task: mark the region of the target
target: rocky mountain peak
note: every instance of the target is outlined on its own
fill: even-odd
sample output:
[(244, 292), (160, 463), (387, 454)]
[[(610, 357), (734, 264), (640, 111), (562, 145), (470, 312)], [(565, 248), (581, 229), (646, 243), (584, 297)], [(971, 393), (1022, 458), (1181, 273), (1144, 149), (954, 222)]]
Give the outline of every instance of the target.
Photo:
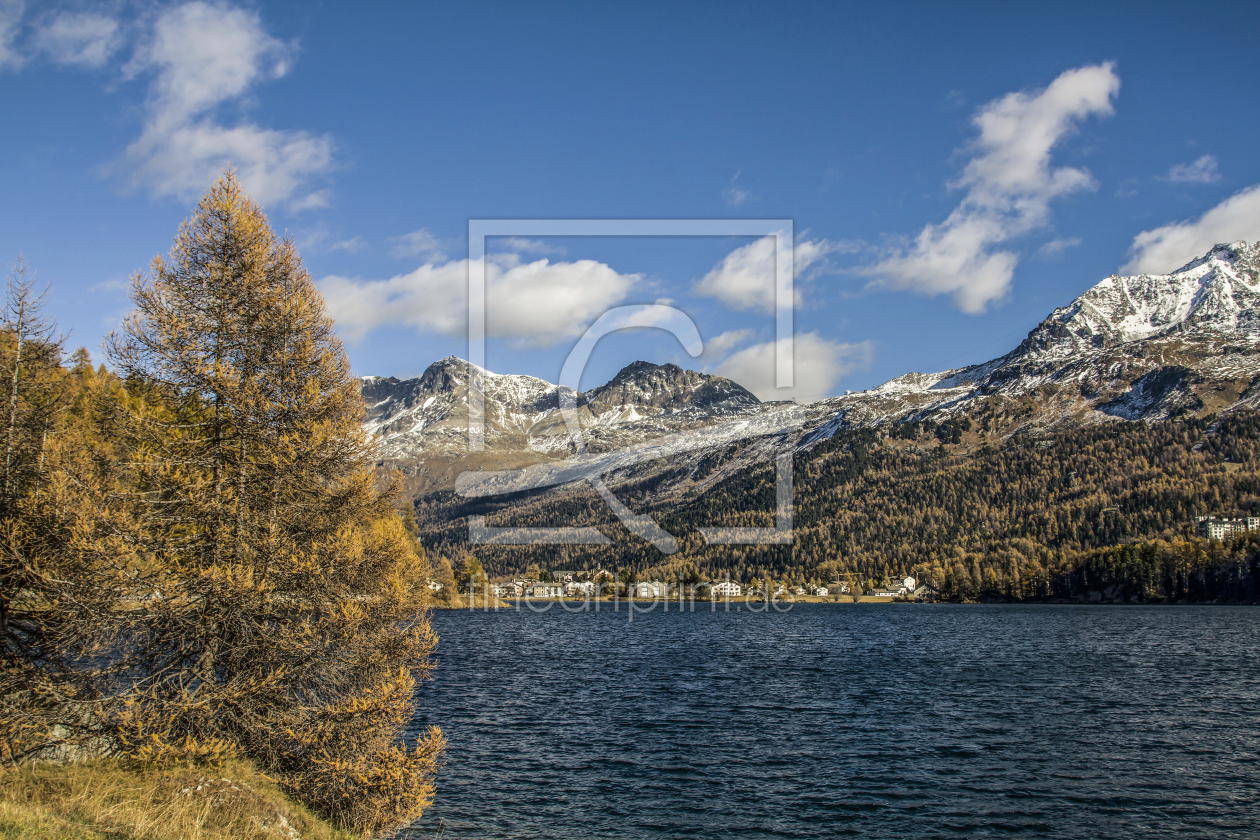
[(1202, 330), (1229, 333), (1260, 333), (1256, 310), (1260, 299), (1260, 243), (1239, 242), (1216, 245), (1211, 251), (1169, 274), (1111, 275), (1088, 290), (1070, 304), (1055, 310), (1031, 332), (1014, 354), (1052, 353), (1060, 355), (1092, 349), (1101, 349), (1177, 331)]
[[(413, 457), (466, 451), (470, 391), (479, 387), (484, 395), (484, 440), (487, 451), (548, 453), (570, 449), (573, 433), (558, 411), (563, 388), (533, 376), (494, 374), (452, 355), (431, 364), (419, 377), (403, 380), (391, 377), (362, 377), (361, 386), (367, 410), (366, 426), (379, 438), (388, 457)], [(729, 379), (686, 370), (674, 364), (659, 365), (640, 360), (622, 369), (613, 380), (584, 394), (573, 394), (578, 410), (579, 435), (609, 447), (623, 440), (667, 433), (681, 423), (689, 427), (702, 426), (761, 405), (755, 396)], [(669, 421), (666, 428), (655, 421)]]
[(1193, 270), (1205, 264), (1216, 262), (1227, 264), (1234, 271), (1245, 274), (1249, 274), (1254, 285), (1260, 263), (1260, 242), (1250, 243), (1240, 240), (1230, 243), (1218, 243), (1205, 255), (1194, 259), (1173, 273), (1177, 274)]
[(633, 410), (640, 415), (696, 409), (734, 409), (757, 405), (760, 401), (743, 387), (726, 378), (685, 370), (674, 364), (659, 365), (643, 361), (637, 361), (622, 369), (611, 381), (586, 393), (583, 401), (596, 417), (611, 411)]
[(421, 389), (433, 391), (452, 391), (466, 385), (469, 375), (473, 372), (471, 364), (455, 356), (450, 355), (429, 365), (419, 378), (418, 384)]

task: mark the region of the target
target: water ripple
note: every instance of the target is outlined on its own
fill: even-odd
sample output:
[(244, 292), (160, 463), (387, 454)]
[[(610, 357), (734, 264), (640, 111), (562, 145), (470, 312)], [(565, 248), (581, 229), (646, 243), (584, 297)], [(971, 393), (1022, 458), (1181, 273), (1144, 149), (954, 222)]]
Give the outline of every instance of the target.
[(441, 666), (420, 693), (414, 729), (438, 723), (451, 743), (434, 806), (406, 837), (531, 838), (760, 838), (1021, 836), (1063, 838), (1260, 837), (1260, 720), (1255, 713), (1260, 691), (1260, 611), (1251, 608), (1201, 607), (799, 605), (789, 612), (711, 611), (635, 613), (506, 612), (437, 612)]

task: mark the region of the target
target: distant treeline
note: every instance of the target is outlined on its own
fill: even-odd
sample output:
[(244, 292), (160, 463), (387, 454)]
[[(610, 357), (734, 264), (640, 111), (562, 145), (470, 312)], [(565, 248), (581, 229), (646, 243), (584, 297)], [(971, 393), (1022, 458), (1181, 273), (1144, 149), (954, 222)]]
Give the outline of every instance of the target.
[(1195, 602), (1260, 603), (1260, 534), (1248, 533), (1223, 544), (1215, 540), (1195, 539), (1166, 542), (1162, 540), (1104, 548), (1091, 552), (1071, 570), (1051, 577), (1050, 593), (1053, 598), (1138, 603), (1157, 601)]
[[(489, 514), (489, 525), (597, 525), (613, 540), (612, 546), (478, 547), (477, 552), (489, 575), (511, 574), (529, 567), (626, 569), (639, 577), (729, 576), (738, 580), (774, 578), (789, 583), (840, 580), (875, 586), (908, 573), (937, 586), (950, 598), (973, 599), (985, 594), (1014, 598), (1074, 597), (1092, 590), (1112, 561), (1102, 549), (1142, 553), (1144, 569), (1175, 555), (1177, 573), (1156, 579), (1143, 590), (1153, 597), (1212, 599), (1241, 590), (1212, 569), (1219, 558), (1190, 539), (1194, 515), (1234, 515), (1260, 510), (1260, 481), (1255, 462), (1260, 416), (1248, 409), (1224, 416), (1145, 423), (1118, 422), (1052, 431), (1024, 431), (1004, 441), (973, 435), (959, 445), (972, 423), (966, 418), (946, 424), (905, 424), (885, 433), (869, 429), (846, 430), (797, 455), (794, 467), (795, 534), (792, 546), (707, 546), (697, 529), (710, 526), (765, 527), (773, 524), (774, 472), (769, 463), (734, 474), (697, 498), (663, 504), (656, 493), (681, 477), (668, 471), (617, 486), (618, 495), (633, 509), (650, 514), (679, 539), (680, 551), (667, 557), (624, 531), (594, 491), (537, 494), (493, 501), (464, 501), (448, 493), (424, 497), (415, 504), (422, 540), (430, 550), (453, 557), (468, 551), (466, 515)], [(733, 449), (690, 469), (710, 472), (733, 455)], [(988, 428), (993, 404), (977, 409), (974, 426)], [(1129, 569), (1134, 554), (1114, 561)]]

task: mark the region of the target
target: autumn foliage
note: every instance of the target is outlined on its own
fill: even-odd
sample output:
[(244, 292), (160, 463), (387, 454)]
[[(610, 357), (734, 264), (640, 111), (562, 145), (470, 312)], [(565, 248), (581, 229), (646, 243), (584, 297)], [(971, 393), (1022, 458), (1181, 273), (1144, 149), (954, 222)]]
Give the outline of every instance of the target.
[(396, 513), (392, 496), (377, 489), (372, 470), (374, 452), (361, 424), (363, 402), (331, 320), (291, 241), (278, 239), (230, 171), (208, 191), (167, 257), (133, 279), (135, 310), (107, 346), (117, 376), (82, 363), (66, 373), (75, 394), (42, 454), (45, 469), (10, 508), (3, 524), (6, 556), (5, 600), (16, 619), (5, 640), (5, 712), (7, 748), (13, 757), (61, 748), (112, 750), (149, 763), (248, 758), (306, 803), (347, 827), (369, 834), (407, 824), (428, 805), (444, 741), (436, 729), (405, 745), (399, 741), (437, 641), (427, 619), (428, 563)]

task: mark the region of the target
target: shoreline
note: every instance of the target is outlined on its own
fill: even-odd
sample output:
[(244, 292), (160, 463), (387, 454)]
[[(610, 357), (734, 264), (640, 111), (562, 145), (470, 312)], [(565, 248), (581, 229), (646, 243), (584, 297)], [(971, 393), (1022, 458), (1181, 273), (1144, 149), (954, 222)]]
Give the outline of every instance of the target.
[(569, 611), (578, 612), (573, 607), (586, 604), (595, 609), (611, 608), (617, 610), (622, 604), (633, 605), (638, 613), (654, 612), (658, 606), (664, 611), (694, 612), (711, 605), (716, 608), (747, 608), (759, 612), (772, 608), (782, 612), (798, 604), (823, 605), (842, 607), (874, 604), (909, 606), (936, 605), (969, 606), (1260, 606), (1258, 601), (1186, 600), (1152, 600), (1134, 601), (1090, 600), (1086, 597), (1071, 599), (1064, 598), (996, 600), (942, 600), (920, 601), (862, 596), (857, 602), (849, 598), (839, 601), (816, 598), (764, 600), (682, 600), (610, 598), (589, 599), (553, 598), (494, 599), (493, 603), (432, 604), (431, 609), (438, 611), (464, 611), (519, 610), (522, 606), (540, 611), (549, 610), (552, 605), (559, 604)]

